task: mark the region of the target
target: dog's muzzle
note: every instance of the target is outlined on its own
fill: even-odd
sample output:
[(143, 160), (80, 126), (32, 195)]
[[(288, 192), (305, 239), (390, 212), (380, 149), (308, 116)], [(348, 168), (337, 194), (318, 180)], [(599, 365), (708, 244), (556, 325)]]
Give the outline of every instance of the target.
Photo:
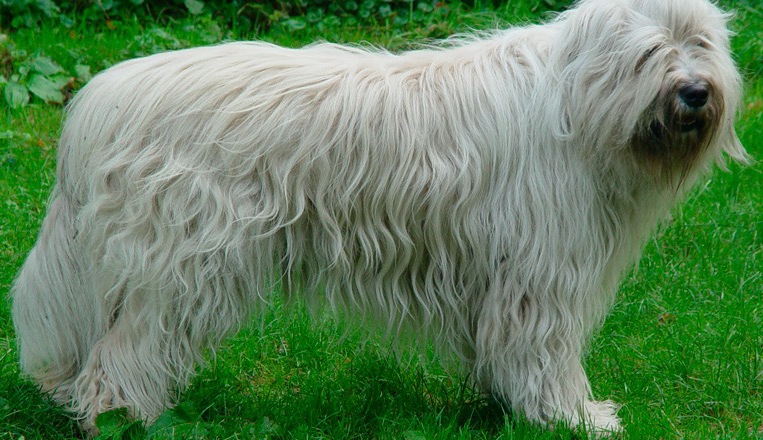
[(711, 88), (706, 82), (700, 81), (686, 83), (678, 89), (678, 101), (677, 116), (678, 130), (683, 133), (699, 130), (703, 128), (706, 117), (706, 107), (710, 98)]
[(654, 113), (646, 113), (647, 118), (632, 139), (634, 149), (641, 157), (662, 170), (684, 169), (691, 166), (700, 152), (706, 147), (714, 129), (718, 124), (718, 119), (722, 111), (722, 102), (709, 81), (692, 78), (678, 83), (667, 93), (657, 98), (654, 104)]

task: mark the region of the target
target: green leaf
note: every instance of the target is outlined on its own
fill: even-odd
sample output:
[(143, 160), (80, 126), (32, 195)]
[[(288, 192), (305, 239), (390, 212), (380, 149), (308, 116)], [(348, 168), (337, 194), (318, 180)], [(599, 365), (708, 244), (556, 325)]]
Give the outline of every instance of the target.
[(63, 94), (62, 94), (59, 86), (52, 80), (41, 75), (33, 75), (30, 79), (27, 85), (30, 92), (39, 98), (46, 102), (53, 102), (61, 104), (63, 103)]
[(41, 56), (36, 58), (35, 58), (31, 65), (31, 69), (45, 76), (49, 76), (60, 72), (64, 69), (48, 57)]
[(5, 86), (4, 94), (7, 104), (14, 109), (22, 107), (28, 104), (29, 100), (29, 94), (25, 86), (15, 81), (9, 81)]
[(147, 429), (146, 438), (151, 439), (157, 438), (161, 439), (166, 438), (205, 438), (209, 437), (208, 430), (202, 425), (201, 416), (193, 405), (186, 403), (181, 404), (162, 413), (151, 426)]
[(77, 64), (74, 68), (78, 81), (85, 82), (89, 81), (92, 77), (91, 68), (89, 65)]
[(56, 14), (60, 12), (60, 8), (56, 4), (56, 3), (51, 0), (37, 0), (36, 3), (37, 8), (42, 12), (48, 17), (52, 17)]
[(289, 31), (295, 31), (300, 30), (305, 28), (306, 26), (305, 20), (301, 17), (297, 17), (295, 18), (290, 18), (281, 22), (282, 25)]
[(109, 439), (115, 437), (115, 435), (124, 431), (124, 426), (128, 424), (128, 418), (126, 409), (122, 408), (117, 409), (102, 413), (97, 416), (95, 423), (99, 430), (99, 434), (95, 439)]
[(63, 90), (73, 79), (67, 75), (62, 73), (63, 74), (54, 75), (48, 78), (52, 82), (56, 89)]
[(188, 10), (191, 15), (198, 15), (202, 13), (204, 6), (204, 2), (199, 0), (184, 0), (184, 4)]
[(128, 414), (126, 409), (122, 408), (118, 408), (98, 415), (96, 419), (96, 426), (99, 430), (99, 435), (94, 438), (94, 440), (121, 440), (142, 439), (147, 436), (140, 420), (133, 420)]
[(70, 28), (74, 26), (75, 22), (74, 20), (67, 15), (61, 14), (59, 16), (59, 20), (62, 26), (66, 28)]

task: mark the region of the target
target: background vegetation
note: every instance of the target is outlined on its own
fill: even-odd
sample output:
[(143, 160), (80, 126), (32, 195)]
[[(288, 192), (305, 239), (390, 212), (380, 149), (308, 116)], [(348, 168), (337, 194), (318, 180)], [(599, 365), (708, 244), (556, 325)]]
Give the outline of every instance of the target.
[[(294, 47), (319, 39), (341, 42), (367, 41), (400, 51), (413, 43), (462, 31), (540, 20), (571, 2), (534, 0), (451, 2), (388, 0), (343, 1), (306, 0), (261, 2), (105, 0), (100, 1), (0, 0), (0, 297), (6, 297), (13, 278), (35, 239), (54, 177), (56, 143), (64, 104), (92, 75), (122, 60), (166, 50), (236, 39), (263, 39)], [(757, 165), (710, 174), (649, 245), (638, 269), (624, 281), (616, 308), (594, 342), (587, 364), (596, 396), (623, 403), (624, 438), (763, 438), (763, 276), (763, 166)], [(180, 398), (180, 405), (149, 428), (129, 421), (118, 410), (100, 419), (101, 438), (383, 438), (395, 439), (464, 438), (571, 438), (573, 434), (561, 428), (552, 433), (503, 413), (497, 405), (474, 394), (463, 379), (448, 374), (433, 360), (399, 362), (382, 341), (363, 342), (331, 321), (309, 321), (303, 312), (287, 319), (276, 305), (262, 323), (231, 339)], [(84, 437), (69, 417), (20, 376), (8, 301), (0, 301), (0, 438), (57, 439)], [(738, 125), (739, 134), (753, 156), (763, 157), (763, 13), (757, 0), (721, 0), (722, 6), (737, 11), (731, 25), (738, 34), (732, 44), (746, 83), (746, 97)]]

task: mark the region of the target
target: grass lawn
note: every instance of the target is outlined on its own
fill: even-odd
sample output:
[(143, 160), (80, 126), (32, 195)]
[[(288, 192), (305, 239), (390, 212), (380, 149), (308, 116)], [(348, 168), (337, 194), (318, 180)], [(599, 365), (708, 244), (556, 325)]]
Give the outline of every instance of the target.
[[(763, 165), (756, 163), (748, 167), (732, 166), (730, 172), (716, 170), (703, 181), (649, 244), (637, 269), (624, 280), (616, 305), (593, 344), (586, 364), (596, 397), (622, 403), (623, 438), (763, 439)], [(363, 342), (357, 334), (329, 321), (311, 322), (302, 311), (288, 318), (275, 306), (262, 323), (230, 339), (182, 396), (178, 409), (167, 411), (153, 427), (145, 428), (115, 412), (101, 419), (102, 438), (372, 438), (395, 439), (465, 438), (573, 438), (573, 434), (562, 429), (553, 433), (502, 413), (499, 407), (471, 392), (463, 378), (447, 374), (435, 360), (399, 362), (382, 341)], [(497, 9), (453, 6), (412, 25), (397, 25), (381, 19), (374, 25), (341, 25), (327, 21), (320, 26), (293, 27), (275, 26), (254, 36), (231, 29), (206, 15), (169, 20), (120, 19), (63, 26), (57, 23), (7, 32), (0, 40), (0, 70), (46, 56), (69, 73), (88, 65), (92, 74), (124, 59), (164, 50), (212, 43), (231, 39), (260, 38), (295, 47), (319, 38), (337, 42), (367, 41), (399, 51), (409, 42), (441, 37), (454, 32), (538, 19), (546, 11), (528, 0)], [(0, 102), (0, 297), (6, 299), (12, 280), (35, 239), (54, 178), (56, 144), (63, 108), (32, 99), (29, 105), (12, 110)], [(83, 437), (74, 423), (19, 373), (9, 301), (0, 300), (0, 438), (55, 439)], [(763, 158), (763, 10), (756, 0), (725, 0), (724, 6), (735, 9), (733, 49), (745, 76), (746, 99), (736, 128), (752, 157)]]

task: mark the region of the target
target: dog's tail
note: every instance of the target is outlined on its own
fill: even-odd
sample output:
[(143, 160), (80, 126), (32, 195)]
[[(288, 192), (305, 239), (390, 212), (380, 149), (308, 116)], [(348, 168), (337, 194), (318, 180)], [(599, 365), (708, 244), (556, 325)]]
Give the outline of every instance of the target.
[(33, 378), (47, 392), (51, 392), (58, 401), (68, 401), (68, 389), (76, 376), (93, 340), (96, 325), (91, 321), (96, 305), (92, 298), (88, 298), (85, 282), (89, 259), (78, 246), (75, 209), (58, 186), (54, 191), (42, 229), (35, 246), (27, 258), (12, 288), (13, 316), (22, 371)]

